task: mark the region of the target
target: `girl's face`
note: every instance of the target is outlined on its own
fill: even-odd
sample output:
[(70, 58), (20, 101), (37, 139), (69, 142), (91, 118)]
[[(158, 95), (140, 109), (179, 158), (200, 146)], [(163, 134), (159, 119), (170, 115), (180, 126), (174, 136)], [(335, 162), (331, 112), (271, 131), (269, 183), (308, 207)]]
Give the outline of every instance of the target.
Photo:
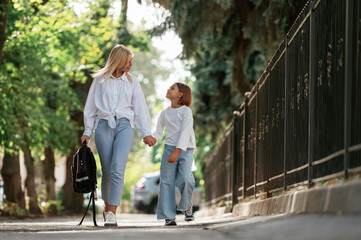
[(166, 98), (168, 98), (170, 100), (174, 100), (178, 99), (179, 101), (179, 99), (183, 94), (184, 93), (180, 92), (178, 87), (177, 84), (172, 84), (174, 85), (171, 85), (169, 89), (167, 91)]

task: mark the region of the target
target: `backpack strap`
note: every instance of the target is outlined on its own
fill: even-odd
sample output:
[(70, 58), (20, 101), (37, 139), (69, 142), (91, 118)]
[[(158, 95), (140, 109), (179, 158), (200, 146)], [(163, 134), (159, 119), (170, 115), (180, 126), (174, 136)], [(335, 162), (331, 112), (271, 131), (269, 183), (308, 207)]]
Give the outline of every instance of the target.
[(96, 214), (95, 203), (94, 192), (91, 193), (91, 194), (87, 208), (79, 224), (77, 225), (81, 225), (86, 215), (89, 208), (91, 202), (93, 202), (92, 206), (93, 208), (93, 220), (94, 226), (97, 226), (96, 219)]
[[(94, 194), (95, 195), (93, 191), (91, 196), (93, 203), (93, 205), (92, 203), (93, 209), (93, 220), (94, 226), (97, 226), (96, 219), (96, 213), (95, 202), (95, 198)], [(96, 189), (95, 190), (96, 192)]]

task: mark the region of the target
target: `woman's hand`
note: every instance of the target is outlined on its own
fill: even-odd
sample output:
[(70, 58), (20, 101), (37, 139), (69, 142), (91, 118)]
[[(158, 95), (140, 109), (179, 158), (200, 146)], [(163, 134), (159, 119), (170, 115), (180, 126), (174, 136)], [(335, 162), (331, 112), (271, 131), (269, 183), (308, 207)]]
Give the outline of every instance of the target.
[(88, 145), (89, 141), (89, 136), (85, 135), (84, 134), (81, 138), (81, 142), (82, 144), (85, 140), (87, 145)]
[(149, 135), (150, 136), (147, 136), (143, 138), (143, 142), (149, 146), (150, 147), (152, 147), (157, 141), (153, 136)]
[(177, 162), (176, 161), (181, 150), (182, 149), (176, 148), (168, 157), (168, 161), (166, 162), (171, 163)]

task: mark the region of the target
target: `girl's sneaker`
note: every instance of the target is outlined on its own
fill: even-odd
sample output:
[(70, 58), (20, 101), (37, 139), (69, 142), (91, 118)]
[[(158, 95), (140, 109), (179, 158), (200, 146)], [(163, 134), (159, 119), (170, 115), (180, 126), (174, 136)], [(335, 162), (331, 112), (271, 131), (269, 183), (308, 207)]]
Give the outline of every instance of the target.
[(185, 221), (191, 221), (195, 220), (192, 208), (192, 206), (190, 207), (185, 211), (184, 210), (185, 217)]
[(177, 224), (175, 219), (165, 219), (165, 226), (176, 226)]

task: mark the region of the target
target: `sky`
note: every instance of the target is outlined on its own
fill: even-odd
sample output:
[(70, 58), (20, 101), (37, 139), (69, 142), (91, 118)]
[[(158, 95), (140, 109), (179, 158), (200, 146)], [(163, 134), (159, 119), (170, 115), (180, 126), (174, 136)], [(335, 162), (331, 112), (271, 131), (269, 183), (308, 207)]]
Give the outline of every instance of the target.
[[(166, 16), (168, 15), (167, 10), (163, 9), (162, 13), (162, 9), (154, 7), (152, 4), (146, 4), (144, 0), (141, 4), (134, 0), (128, 1), (128, 6), (127, 19), (132, 22), (135, 27), (141, 27), (144, 20), (146, 30), (147, 29), (150, 29), (158, 25), (163, 21), (164, 15), (161, 14), (165, 12)], [(163, 37), (159, 38), (153, 38), (152, 42), (154, 46), (164, 51), (166, 57), (173, 59), (177, 57), (182, 51), (182, 46), (180, 38), (172, 31), (168, 31)], [(115, 18), (118, 18), (120, 13), (121, 5), (121, 1), (117, 1), (115, 4), (113, 9)]]

